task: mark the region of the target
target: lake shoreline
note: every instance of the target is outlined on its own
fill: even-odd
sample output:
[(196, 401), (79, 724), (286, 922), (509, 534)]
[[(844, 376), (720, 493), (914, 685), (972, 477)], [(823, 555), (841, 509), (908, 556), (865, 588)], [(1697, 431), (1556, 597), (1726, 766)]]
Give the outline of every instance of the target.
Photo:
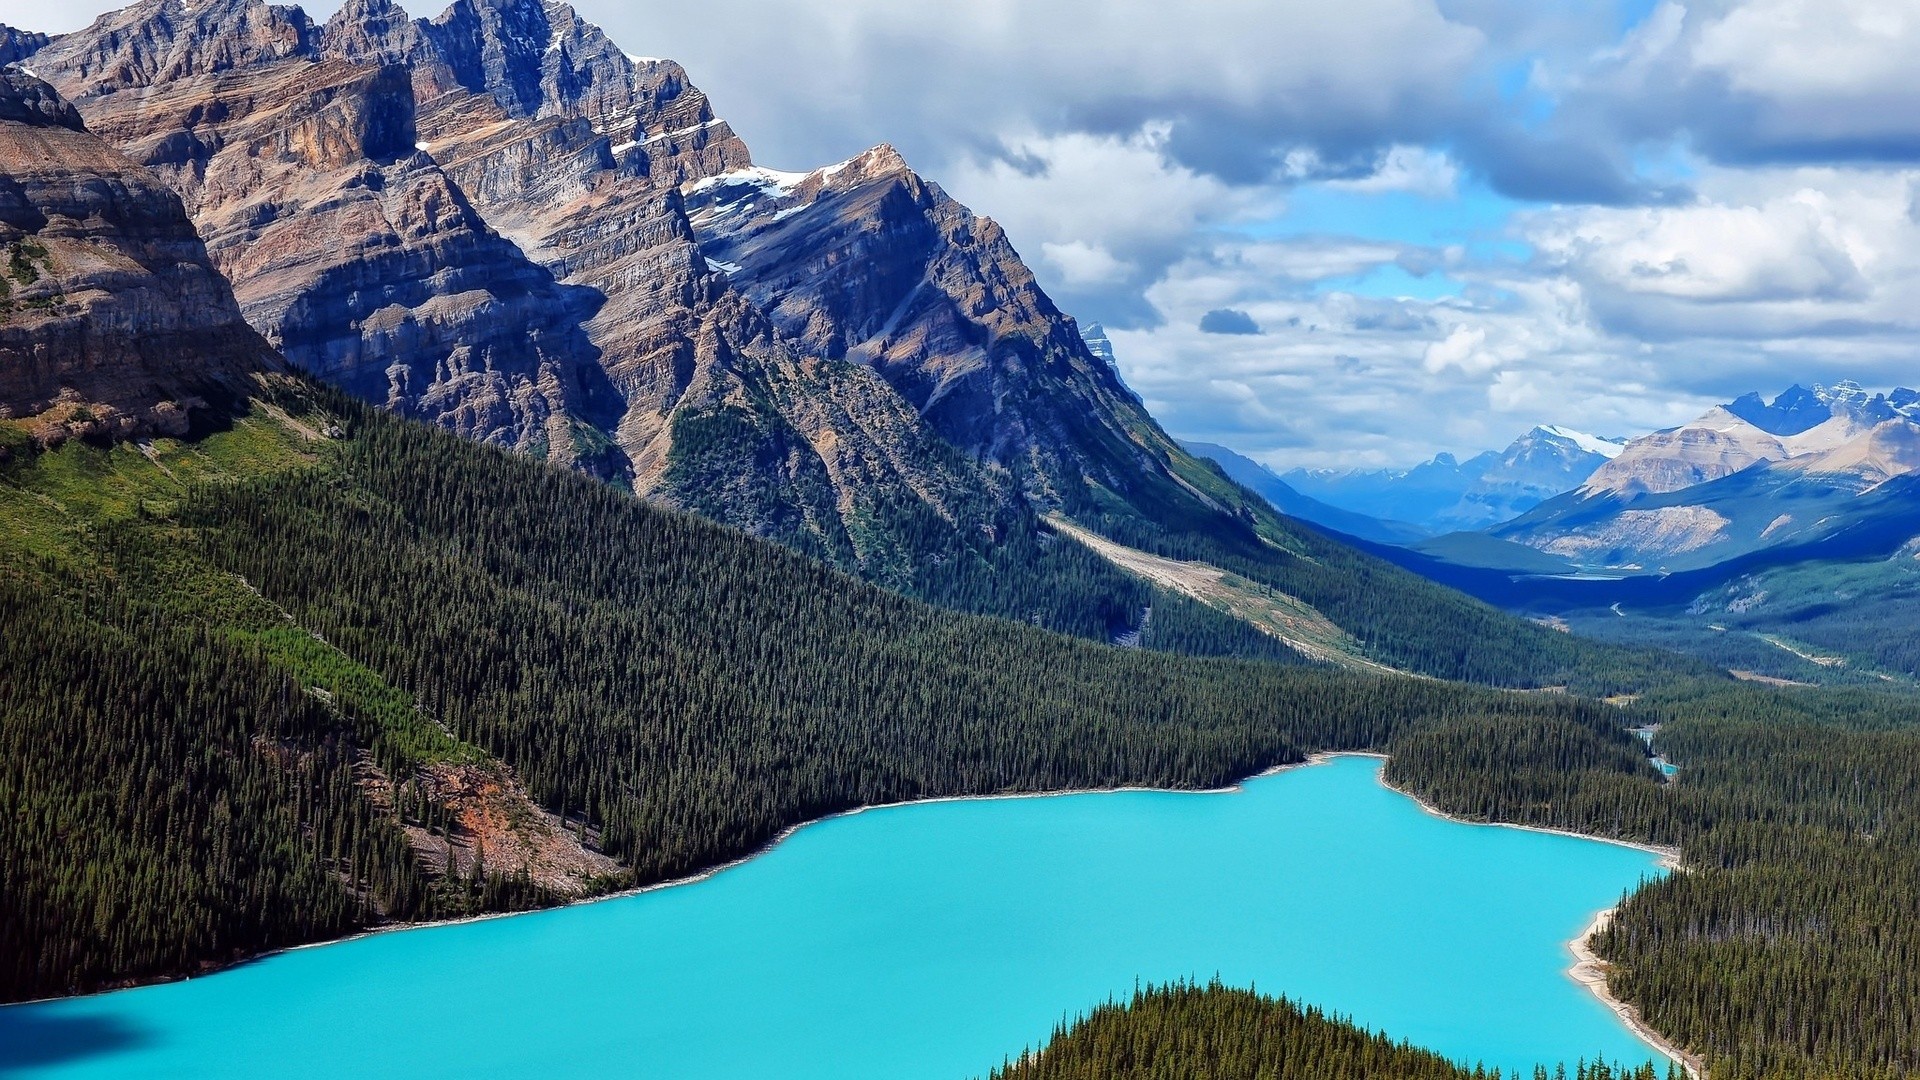
[(753, 851), (688, 875), (644, 885), (570, 899), (544, 907), (482, 913), (444, 919), (409, 922), (393, 922), (367, 927), (346, 935), (271, 949), (213, 965), (195, 973), (136, 980), (101, 988), (90, 992), (0, 1003), (0, 1010), (93, 998), (128, 991), (192, 981), (221, 974), (277, 957), (305, 950), (324, 948), (384, 935), (437, 929), (532, 915), (629, 898), (661, 890), (696, 884), (762, 857), (804, 829), (833, 820), (871, 812), (942, 803), (1062, 798), (1085, 795), (1136, 793), (1195, 795), (1218, 795), (1240, 791), (1245, 784), (1289, 770), (1320, 764), (1346, 752), (1315, 752), (1300, 761), (1276, 764), (1224, 786), (1208, 788), (1170, 788), (1139, 785), (971, 795), (938, 796), (864, 805), (835, 812), (787, 826)]
[(1608, 927), (1618, 909), (1609, 907), (1597, 913), (1587, 927), (1568, 945), (1576, 961), (1568, 974), (1577, 982), (1585, 986), (1625, 1024), (1640, 1037), (1680, 1064), (1692, 1080), (1702, 1080), (1707, 1074), (1706, 1065), (1702, 1059), (1684, 1050), (1646, 1023), (1635, 1006), (1614, 996), (1608, 986), (1606, 974), (1609, 963), (1594, 952), (1590, 944), (1593, 937)]
[[(1136, 785), (1027, 792), (940, 796), (858, 806), (787, 826), (752, 852), (682, 877), (570, 900), (544, 908), (487, 913), (433, 921), (394, 923), (365, 928), (348, 935), (263, 952), (185, 976), (149, 980), (98, 990), (92, 993), (9, 1003), (0, 1009), (78, 1000), (147, 987), (192, 981), (303, 950), (328, 947), (375, 936), (456, 926), (595, 904), (698, 883), (766, 855), (806, 828), (839, 818), (874, 812), (938, 803), (1023, 800), (1126, 793), (1195, 795), (1216, 795), (1240, 792), (1249, 783), (1292, 770), (1316, 766), (1347, 756), (1387, 761), (1388, 754), (1366, 751), (1321, 751), (1308, 754), (1302, 760), (1273, 765), (1224, 786), (1208, 788), (1171, 788)], [(1705, 1075), (1697, 1060), (1643, 1023), (1634, 1007), (1613, 997), (1606, 985), (1603, 964), (1586, 943), (1614, 911), (1610, 907), (1596, 914), (1592, 923), (1567, 945), (1577, 963), (1566, 974), (1589, 990), (1641, 1040), (1660, 1053), (1680, 1063), (1695, 1080)], [(1664, 868), (1680, 870), (1678, 850), (1559, 829), (1513, 823), (1474, 821), (1449, 814), (1425, 800), (1386, 781), (1383, 771), (1375, 777), (1382, 787), (1414, 802), (1424, 812), (1452, 823), (1524, 830), (1603, 842), (1655, 854)]]
[[(1566, 944), (1575, 962), (1566, 972), (1570, 978), (1587, 989), (1643, 1041), (1681, 1066), (1692, 1080), (1703, 1080), (1707, 1073), (1705, 1063), (1645, 1022), (1636, 1006), (1613, 995), (1606, 979), (1607, 962), (1591, 949), (1591, 939), (1607, 927), (1618, 908), (1608, 907), (1596, 913), (1590, 923)], [(1608, 843), (1645, 852), (1659, 856), (1659, 865), (1671, 872), (1684, 872), (1679, 849), (1541, 826), (1465, 819), (1448, 813), (1419, 796), (1387, 781), (1383, 771), (1380, 776), (1381, 785), (1415, 802), (1425, 813), (1459, 824), (1506, 828)], [(1357, 756), (1387, 760), (1388, 755), (1371, 752), (1354, 752), (1332, 756)]]

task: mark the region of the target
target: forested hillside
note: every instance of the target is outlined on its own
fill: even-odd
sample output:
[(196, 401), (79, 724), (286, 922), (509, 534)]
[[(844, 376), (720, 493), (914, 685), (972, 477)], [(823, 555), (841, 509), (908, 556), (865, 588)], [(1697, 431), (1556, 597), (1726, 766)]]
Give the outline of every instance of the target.
[(1714, 1080), (1758, 1080), (1775, 1077), (1905, 1077), (1920, 1073), (1920, 847), (1920, 709), (1909, 696), (1867, 690), (1780, 690), (1719, 685), (1669, 688), (1634, 705), (1634, 718), (1660, 725), (1654, 745), (1680, 768), (1673, 784), (1649, 784), (1638, 756), (1575, 725), (1498, 720), (1443, 724), (1407, 734), (1393, 742), (1389, 781), (1471, 817), (1535, 824), (1678, 846), (1687, 870), (1634, 892), (1596, 943), (1600, 954), (1617, 965), (1609, 980), (1616, 994), (1639, 1005), (1650, 1025), (1710, 1061)]
[[(1189, 658), (1107, 646), (919, 604), (698, 518), (646, 506), (598, 482), (295, 388), (200, 440), (16, 450), (0, 471), (8, 689), (0, 698), (7, 895), (22, 906), (3, 945), (8, 998), (164, 974), (385, 920), (547, 902), (560, 894), (504, 864), (432, 865), (450, 826), (422, 779), (448, 760), (514, 770), (536, 804), (630, 869), (586, 888), (662, 879), (752, 851), (787, 825), (861, 803), (937, 795), (1139, 783), (1207, 787), (1319, 749), (1388, 749), (1393, 780), (1455, 812), (1681, 845), (1690, 871), (1632, 897), (1602, 943), (1619, 991), (1724, 1077), (1909, 1075), (1920, 1063), (1915, 991), (1920, 922), (1904, 901), (1919, 885), (1920, 714), (1894, 691), (1796, 691), (1671, 678), (1628, 705), (1241, 660)], [(1680, 778), (1664, 784), (1626, 725), (1653, 722)], [(101, 746), (130, 772), (87, 764)]]
[[(1610, 709), (1593, 703), (1251, 661), (1192, 659), (1077, 640), (1016, 622), (944, 613), (693, 516), (648, 506), (592, 480), (283, 382), (226, 430), (136, 445), (71, 442), (47, 452), (17, 440), (0, 470), (0, 612), (11, 676), (0, 699), (6, 895), (20, 906), (0, 944), (9, 999), (177, 972), (382, 921), (539, 903), (632, 881), (657, 881), (748, 853), (790, 824), (866, 803), (934, 795), (1132, 784), (1211, 787), (1316, 749), (1380, 747), (1403, 727), (1496, 712), (1610, 729)], [(439, 858), (455, 840), (470, 846), (438, 781), (449, 767), (498, 770), (586, 846), (629, 868), (599, 880), (534, 878), (502, 853)], [(1169, 634), (1189, 633), (1178, 605), (1162, 608)]]
[[(1501, 1080), (1501, 1071), (1462, 1065), (1283, 999), (1270, 999), (1248, 990), (1226, 987), (1216, 981), (1205, 986), (1180, 984), (1137, 990), (1126, 1003), (1107, 1003), (1070, 1025), (1059, 1026), (1048, 1044), (993, 1071), (991, 1080), (1491, 1080)], [(1552, 1074), (1537, 1068), (1533, 1080), (1656, 1080), (1661, 1074), (1651, 1064), (1632, 1069), (1583, 1062)]]

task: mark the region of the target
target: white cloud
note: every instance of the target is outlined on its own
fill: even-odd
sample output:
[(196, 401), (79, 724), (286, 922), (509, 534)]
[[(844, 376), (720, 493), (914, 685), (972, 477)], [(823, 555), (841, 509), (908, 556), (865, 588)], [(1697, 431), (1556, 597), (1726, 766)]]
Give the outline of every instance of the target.
[(1394, 145), (1383, 155), (1372, 174), (1362, 178), (1329, 182), (1327, 186), (1334, 189), (1369, 194), (1390, 191), (1405, 191), (1437, 199), (1454, 195), (1457, 189), (1459, 169), (1446, 153), (1425, 147)]
[(1889, 93), (1912, 99), (1920, 96), (1914, 77), (1914, 59), (1920, 55), (1920, 5), (1907, 0), (1750, 0), (1704, 22), (1691, 48), (1692, 61), (1703, 70), (1723, 72), (1735, 89), (1775, 100), (1853, 98), (1863, 95)]
[(1041, 249), (1045, 260), (1059, 272), (1061, 280), (1070, 287), (1112, 284), (1124, 280), (1130, 271), (1128, 265), (1115, 258), (1105, 247), (1079, 240), (1064, 242), (1042, 242)]
[(1715, 170), (1702, 178), (1703, 200), (1688, 206), (1637, 209), (1569, 208), (1537, 216), (1528, 223), (1532, 238), (1553, 270), (1578, 283), (1603, 324), (1627, 346), (1633, 339), (1762, 342), (1836, 364), (1849, 352), (1860, 352), (1862, 368), (1872, 365), (1871, 353), (1903, 335), (1920, 335), (1920, 225), (1911, 214), (1912, 194), (1920, 173), (1826, 167), (1771, 170)]
[(1705, 204), (1681, 207), (1588, 210), (1568, 215), (1535, 235), (1543, 250), (1589, 280), (1615, 289), (1699, 301), (1776, 300), (1859, 295), (1866, 284), (1850, 250), (1859, 245), (1826, 197), (1818, 190), (1802, 189), (1760, 205)]
[(1454, 327), (1444, 339), (1428, 344), (1423, 355), (1423, 365), (1429, 373), (1441, 374), (1449, 368), (1458, 368), (1464, 375), (1483, 374), (1499, 366), (1500, 359), (1486, 349), (1487, 333), (1484, 328), (1462, 325)]

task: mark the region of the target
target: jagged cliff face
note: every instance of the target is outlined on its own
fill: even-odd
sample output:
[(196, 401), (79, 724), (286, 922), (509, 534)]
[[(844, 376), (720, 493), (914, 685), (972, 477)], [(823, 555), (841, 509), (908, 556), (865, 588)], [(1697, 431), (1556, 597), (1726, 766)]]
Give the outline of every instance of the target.
[(767, 314), (781, 334), (809, 353), (873, 368), (945, 438), (973, 458), (1007, 468), (1041, 499), (1073, 500), (1083, 480), (1123, 493), (1160, 469), (1171, 448), (1108, 364), (1092, 355), (1069, 318), (1053, 306), (996, 223), (975, 215), (914, 173), (892, 148), (884, 145), (841, 164), (802, 175), (750, 169), (722, 174), (688, 185), (688, 209), (704, 255)]
[(580, 423), (618, 415), (618, 400), (594, 362), (594, 350), (579, 326), (598, 298), (565, 289), (493, 231), (417, 142), (411, 74), (401, 67), (353, 63), (319, 56), (320, 33), (298, 10), (236, 0), (216, 0), (188, 11), (178, 0), (147, 0), (40, 50), (34, 66), (56, 82), (104, 136), (163, 176), (180, 193), (251, 322), (295, 364), (363, 397), (482, 440), (559, 457), (607, 475), (619, 475), (625, 464), (599, 440), (578, 438)]
[(881, 578), (908, 572), (913, 556), (906, 534), (933, 519), (972, 532), (1020, 494), (1048, 508), (1177, 501), (1218, 508), (1179, 474), (1200, 468), (1171, 443), (1039, 288), (997, 226), (968, 212), (883, 147), (841, 165), (793, 177), (756, 170), (746, 148), (676, 63), (630, 58), (563, 4), (524, 0), (462, 0), (433, 20), (414, 19), (387, 0), (353, 0), (324, 25), (257, 0), (146, 0), (39, 49), (33, 64), (71, 98), (95, 128), (180, 191), (250, 320), (297, 365), (371, 400), (489, 441), (557, 458), (631, 484), (638, 492), (806, 547)]
[(0, 66), (23, 61), (48, 44), (51, 39), (45, 34), (21, 30), (0, 23)]
[(78, 112), (44, 83), (15, 67), (0, 69), (0, 419), (25, 422), (38, 440), (47, 444), (74, 435), (117, 437), (185, 432), (194, 410), (218, 398), (247, 392), (251, 374), (276, 366), (270, 348), (245, 322), (227, 283), (213, 267), (178, 197), (161, 179), (87, 132)]

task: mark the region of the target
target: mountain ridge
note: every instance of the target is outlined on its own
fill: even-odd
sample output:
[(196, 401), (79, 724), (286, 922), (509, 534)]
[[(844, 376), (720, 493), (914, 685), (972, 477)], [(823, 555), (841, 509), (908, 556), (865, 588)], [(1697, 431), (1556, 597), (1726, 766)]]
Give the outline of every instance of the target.
[(1576, 486), (1620, 452), (1623, 440), (1606, 439), (1561, 426), (1537, 425), (1501, 450), (1488, 450), (1463, 461), (1445, 452), (1407, 470), (1289, 470), (1280, 478), (1305, 496), (1376, 519), (1411, 523), (1431, 535), (1485, 528), (1512, 518)]
[(1890, 480), (1920, 470), (1920, 413), (1913, 390), (1872, 393), (1849, 381), (1830, 386), (1792, 387), (1769, 401), (1750, 393), (1683, 426), (1637, 438), (1579, 488), (1489, 530), (1489, 535), (1569, 559), (1575, 564), (1624, 570), (1693, 569), (1772, 546), (1804, 544), (1893, 508), (1865, 497)]

